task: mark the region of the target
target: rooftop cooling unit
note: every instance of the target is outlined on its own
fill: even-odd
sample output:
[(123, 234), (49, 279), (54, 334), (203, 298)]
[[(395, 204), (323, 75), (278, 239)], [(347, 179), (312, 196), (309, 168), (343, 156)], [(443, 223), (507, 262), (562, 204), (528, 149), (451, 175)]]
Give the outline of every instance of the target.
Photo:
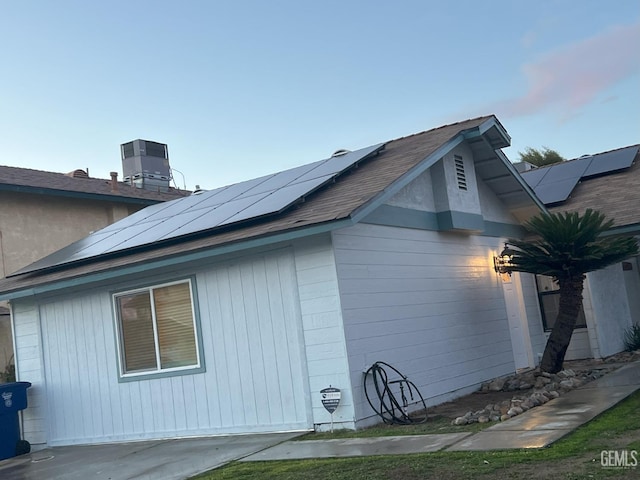
[(167, 145), (155, 142), (138, 139), (121, 145), (121, 154), (122, 160), (124, 181), (140, 188), (157, 191), (168, 191), (171, 178), (171, 173), (169, 163)]

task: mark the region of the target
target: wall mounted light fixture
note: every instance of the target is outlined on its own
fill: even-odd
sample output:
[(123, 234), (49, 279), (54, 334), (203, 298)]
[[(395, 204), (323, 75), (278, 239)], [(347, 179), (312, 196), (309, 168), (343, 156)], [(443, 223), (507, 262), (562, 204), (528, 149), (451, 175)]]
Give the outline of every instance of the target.
[(505, 247), (499, 256), (494, 256), (494, 268), (497, 273), (501, 274), (505, 274), (511, 275), (512, 260), (512, 256), (508, 254), (508, 246), (505, 242)]

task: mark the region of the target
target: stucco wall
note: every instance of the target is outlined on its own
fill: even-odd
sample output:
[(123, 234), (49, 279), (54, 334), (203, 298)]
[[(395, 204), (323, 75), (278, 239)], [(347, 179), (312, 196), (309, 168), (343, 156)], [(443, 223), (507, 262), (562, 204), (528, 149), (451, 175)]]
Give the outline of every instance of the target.
[(630, 265), (630, 270), (623, 270), (623, 275), (625, 279), (625, 284), (629, 301), (630, 312), (633, 323), (640, 324), (640, 266), (638, 257), (633, 257), (626, 262)]
[(10, 192), (0, 192), (0, 245), (1, 255), (0, 274), (5, 276), (95, 231), (123, 218), (141, 208), (88, 200)]
[[(112, 203), (70, 198), (2, 191), (0, 195), (0, 259), (0, 276), (3, 277), (86, 236), (93, 231), (98, 230), (139, 210), (142, 206)], [(13, 346), (10, 323), (0, 318), (0, 368), (4, 368), (3, 357), (10, 358), (13, 354)]]
[(616, 264), (588, 274), (588, 282), (591, 304), (593, 311), (595, 329), (600, 356), (605, 357), (624, 350), (624, 331), (631, 326), (632, 322), (625, 284), (624, 274), (621, 264)]
[[(479, 194), (475, 171), (473, 155), (470, 148), (464, 142), (448, 153), (430, 168), (436, 211), (440, 212), (449, 210), (471, 214), (482, 214), (479, 199)], [(460, 159), (464, 167), (464, 176), (466, 180), (466, 189), (459, 188), (455, 160), (456, 156)]]

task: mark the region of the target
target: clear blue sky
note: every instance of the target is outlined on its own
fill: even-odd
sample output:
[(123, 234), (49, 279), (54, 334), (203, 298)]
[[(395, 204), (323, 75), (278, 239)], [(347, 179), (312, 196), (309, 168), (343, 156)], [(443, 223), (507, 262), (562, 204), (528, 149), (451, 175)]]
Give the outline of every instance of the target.
[(130, 0), (126, 1), (0, 0), (0, 33), (2, 68), (0, 78), (0, 164), (63, 172), (88, 167), (91, 176), (108, 178), (110, 170), (122, 173), (119, 144), (138, 138), (168, 143), (171, 166), (185, 174), (187, 187), (211, 188), (321, 159), (339, 148), (355, 149), (475, 116), (495, 113), (512, 136), (512, 147), (504, 150), (512, 161), (526, 146), (554, 148), (568, 158), (640, 143), (640, 0), (574, 0), (404, 1), (372, 0), (170, 1)]

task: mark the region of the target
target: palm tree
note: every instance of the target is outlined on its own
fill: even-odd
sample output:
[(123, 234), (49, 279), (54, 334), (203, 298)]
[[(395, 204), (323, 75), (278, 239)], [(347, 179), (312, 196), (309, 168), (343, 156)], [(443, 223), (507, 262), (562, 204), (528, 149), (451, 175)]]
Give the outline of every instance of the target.
[(565, 356), (582, 303), (583, 284), (586, 273), (604, 268), (637, 254), (639, 250), (635, 238), (627, 236), (602, 236), (613, 224), (613, 220), (605, 220), (605, 216), (597, 211), (587, 209), (583, 215), (576, 213), (544, 213), (536, 216), (524, 225), (537, 237), (532, 240), (522, 240), (510, 239), (502, 255), (511, 255), (511, 263), (505, 268), (509, 271), (518, 271), (550, 276), (559, 284), (559, 309), (555, 323), (546, 345), (540, 367), (544, 372), (555, 373), (561, 370)]

